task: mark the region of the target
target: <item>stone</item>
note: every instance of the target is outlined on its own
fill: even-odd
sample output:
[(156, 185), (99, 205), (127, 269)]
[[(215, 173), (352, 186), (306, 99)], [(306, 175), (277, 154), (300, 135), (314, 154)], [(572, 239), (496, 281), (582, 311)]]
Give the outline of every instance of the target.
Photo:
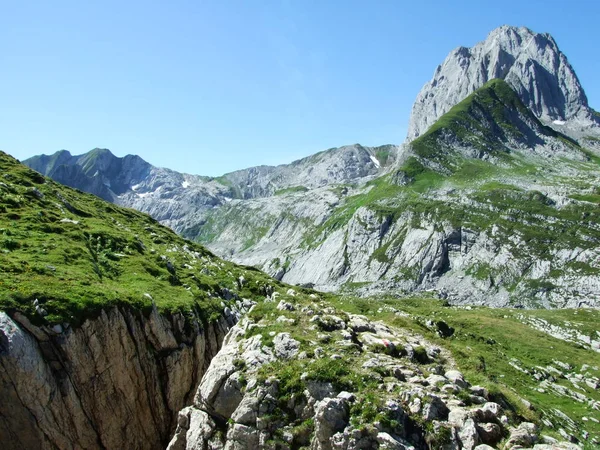
[(461, 407), (457, 407), (451, 409), (448, 415), (448, 422), (458, 427), (462, 427), (464, 423), (469, 416), (469, 412), (465, 409)]
[(481, 397), (488, 398), (489, 394), (487, 389), (485, 387), (479, 386), (471, 386), (470, 389), (471, 394), (477, 396)]
[(534, 423), (523, 422), (516, 427), (510, 430), (510, 435), (505, 445), (505, 449), (508, 450), (512, 449), (514, 447), (530, 447), (534, 445), (537, 441), (537, 427)]
[[(379, 450), (414, 450), (414, 446), (402, 441), (402, 439), (394, 437), (388, 433), (384, 432), (379, 432), (376, 438)], [(356, 448), (375, 448), (371, 446), (369, 447), (364, 447), (353, 447)]]
[(424, 420), (430, 421), (433, 420), (446, 421), (448, 417), (450, 411), (444, 402), (439, 397), (435, 396), (430, 396), (430, 400), (426, 403), (423, 409), (422, 415)]
[(482, 407), (475, 410), (475, 416), (479, 422), (489, 422), (498, 421), (502, 414), (503, 413), (502, 408), (499, 404), (492, 402), (486, 402)]
[(473, 419), (469, 418), (465, 420), (465, 421), (459, 431), (458, 434), (460, 441), (464, 450), (473, 450), (478, 443), (479, 443), (479, 439), (475, 423)]
[(319, 450), (331, 449), (331, 439), (336, 433), (344, 430), (348, 422), (349, 414), (349, 408), (347, 403), (344, 399), (336, 398), (327, 398), (317, 403), (315, 410), (315, 430), (311, 448)]
[(369, 320), (366, 316), (358, 315), (351, 315), (348, 323), (348, 327), (356, 333), (369, 332), (374, 332), (375, 329)]
[[(306, 391), (307, 395), (314, 399), (318, 401), (324, 400), (326, 398), (330, 397), (334, 397), (334, 393), (335, 391), (332, 383), (328, 382), (314, 381), (306, 381)], [(339, 397), (343, 399), (345, 397)]]
[(356, 399), (356, 398), (355, 394), (347, 392), (348, 391), (341, 391), (337, 396), (337, 397), (345, 400), (350, 403), (354, 402)]
[(448, 381), (445, 377), (441, 375), (437, 375), (433, 374), (426, 378), (426, 381), (430, 384), (428, 385), (433, 386), (444, 385)]
[(298, 354), (300, 346), (299, 342), (291, 337), (289, 333), (285, 332), (286, 333), (280, 333), (276, 335), (273, 341), (274, 345), (274, 352), (277, 357), (281, 359), (289, 359), (293, 358)]
[(498, 425), (494, 423), (480, 423), (476, 426), (478, 433), (479, 437), (483, 443), (493, 445), (500, 441), (502, 438), (502, 428)]
[(277, 306), (278, 311), (279, 310), (288, 311), (294, 311), (295, 309), (294, 305), (290, 303), (283, 300), (281, 300)]
[(467, 384), (464, 379), (462, 373), (456, 370), (448, 370), (444, 375), (447, 379), (456, 385), (461, 388), (463, 388), (467, 387)]

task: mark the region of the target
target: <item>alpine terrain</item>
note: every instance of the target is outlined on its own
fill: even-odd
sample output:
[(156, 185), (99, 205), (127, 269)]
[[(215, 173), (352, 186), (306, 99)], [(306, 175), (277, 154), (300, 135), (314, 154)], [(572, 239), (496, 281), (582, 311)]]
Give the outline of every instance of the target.
[(5, 449), (301, 449), (468, 449), (511, 448), (562, 449), (593, 448), (600, 443), (600, 368), (600, 338), (597, 309), (529, 310), (454, 306), (431, 296), (354, 298), (286, 285), (255, 269), (223, 261), (199, 245), (183, 239), (148, 216), (58, 184), (0, 152), (0, 343), (0, 442)]
[(562, 307), (597, 306), (600, 292), (597, 215), (600, 138), (600, 115), (590, 108), (577, 76), (551, 36), (526, 29), (505, 26), (492, 31), (486, 40), (471, 49), (461, 47), (451, 52), (419, 94), (413, 108), (407, 141), (401, 146), (367, 148), (357, 145), (328, 150), (285, 166), (253, 168), (210, 179), (155, 168), (135, 157), (117, 158), (102, 149), (75, 158), (63, 151), (51, 156), (38, 156), (25, 161), (29, 166), (57, 180), (148, 213), (186, 237), (205, 244), (217, 254), (240, 263), (254, 266), (287, 283), (312, 285), (321, 290), (348, 290), (363, 295), (381, 292), (406, 292), (434, 290), (454, 304), (483, 304), (493, 306)]
[(385, 449), (389, 450), (592, 449), (600, 447), (600, 138), (600, 115), (591, 108), (573, 69), (550, 35), (507, 26), (492, 31), (484, 43), (452, 51), (416, 98), (406, 143), (368, 148), (357, 144), (330, 149), (286, 165), (253, 167), (214, 178), (157, 168), (136, 156), (117, 157), (105, 148), (74, 156), (65, 150), (20, 161), (0, 151), (0, 447), (8, 449), (332, 450)]

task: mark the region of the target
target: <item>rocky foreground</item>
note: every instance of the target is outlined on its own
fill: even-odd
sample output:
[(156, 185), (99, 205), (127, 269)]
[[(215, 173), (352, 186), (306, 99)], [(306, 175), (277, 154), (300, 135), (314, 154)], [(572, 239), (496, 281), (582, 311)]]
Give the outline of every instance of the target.
[[(390, 326), (362, 315), (344, 313), (323, 301), (315, 294), (305, 297), (290, 289), (285, 296), (274, 294), (258, 305), (231, 330), (203, 378), (192, 405), (179, 413), (177, 430), (169, 445), (170, 450), (197, 449), (289, 449), (300, 448), (323, 449), (412, 449), (429, 448), (460, 449), (578, 449), (578, 430), (569, 419), (558, 430), (558, 439), (543, 432), (538, 425), (524, 420), (515, 406), (496, 392), (492, 394), (485, 387), (471, 384), (459, 370), (450, 352), (415, 332)], [(441, 336), (455, 332), (443, 322), (432, 324)], [(530, 403), (522, 398), (520, 407), (532, 408)], [(407, 313), (396, 310), (394, 315), (408, 317)]]

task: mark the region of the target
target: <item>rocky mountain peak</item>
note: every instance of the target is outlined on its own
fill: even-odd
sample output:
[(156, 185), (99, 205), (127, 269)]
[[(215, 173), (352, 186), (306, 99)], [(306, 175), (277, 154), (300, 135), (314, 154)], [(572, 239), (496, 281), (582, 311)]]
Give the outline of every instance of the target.
[(583, 129), (598, 128), (599, 124), (588, 104), (587, 98), (575, 72), (551, 35), (544, 33), (537, 33), (525, 27), (502, 26), (492, 31), (485, 40), (470, 48), (460, 47), (452, 51), (436, 70), (432, 79), (422, 88), (413, 106), (407, 138), (411, 141), (421, 135), (447, 111), (490, 80), (496, 78), (504, 79), (517, 93), (525, 105), (544, 123), (559, 127), (565, 132), (571, 130), (575, 133)]

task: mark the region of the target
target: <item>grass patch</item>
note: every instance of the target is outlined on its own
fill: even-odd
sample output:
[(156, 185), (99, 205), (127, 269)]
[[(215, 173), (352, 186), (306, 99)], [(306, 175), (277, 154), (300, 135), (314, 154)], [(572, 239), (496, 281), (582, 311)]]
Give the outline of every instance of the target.
[(310, 189), (304, 186), (292, 186), (294, 187), (290, 187), (281, 189), (274, 191), (274, 195), (280, 196), (278, 195), (284, 195), (296, 193), (306, 192)]

